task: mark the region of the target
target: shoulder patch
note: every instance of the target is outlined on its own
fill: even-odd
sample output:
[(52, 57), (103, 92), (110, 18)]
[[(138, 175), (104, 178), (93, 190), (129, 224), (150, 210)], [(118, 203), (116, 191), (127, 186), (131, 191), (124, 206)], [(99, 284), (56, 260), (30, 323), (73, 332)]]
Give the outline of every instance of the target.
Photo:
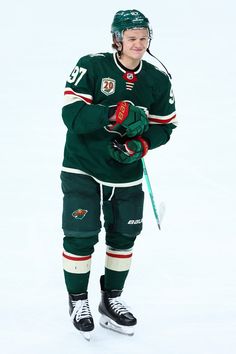
[(108, 96), (109, 95), (113, 94), (115, 92), (116, 82), (114, 79), (107, 77), (109, 78), (102, 78), (101, 85), (101, 92)]

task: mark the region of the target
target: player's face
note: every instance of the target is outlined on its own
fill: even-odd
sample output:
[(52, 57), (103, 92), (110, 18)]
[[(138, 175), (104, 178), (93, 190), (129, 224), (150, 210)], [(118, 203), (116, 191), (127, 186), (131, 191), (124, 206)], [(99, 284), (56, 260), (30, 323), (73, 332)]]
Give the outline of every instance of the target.
[(124, 31), (123, 38), (122, 60), (123, 59), (127, 59), (136, 61), (140, 61), (147, 49), (149, 44), (148, 30), (146, 28), (144, 29), (131, 29)]

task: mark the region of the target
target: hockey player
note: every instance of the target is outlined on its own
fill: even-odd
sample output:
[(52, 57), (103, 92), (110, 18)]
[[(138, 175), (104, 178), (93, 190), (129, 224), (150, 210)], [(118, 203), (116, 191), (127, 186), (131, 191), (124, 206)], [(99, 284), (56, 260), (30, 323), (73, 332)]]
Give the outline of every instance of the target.
[(90, 333), (94, 328), (93, 318), (90, 311), (87, 292), (90, 272), (91, 260), (101, 227), (100, 215), (102, 210), (104, 216), (107, 248), (105, 258), (104, 274), (100, 280), (102, 294), (99, 309), (101, 316), (100, 325), (122, 333), (133, 334), (137, 320), (122, 302), (121, 295), (130, 268), (134, 243), (142, 228), (144, 194), (142, 190), (143, 169), (141, 160), (149, 151), (167, 143), (176, 124), (175, 103), (170, 80), (167, 74), (142, 59), (144, 55), (149, 49), (152, 33), (148, 19), (138, 10), (126, 10), (116, 12), (111, 27), (114, 53), (100, 53), (81, 57), (67, 80), (64, 93), (65, 101), (62, 113), (63, 120), (67, 128), (67, 132), (61, 177), (64, 196), (63, 211), (63, 221), (64, 241), (63, 262), (65, 281), (69, 297), (69, 310), (74, 326), (89, 339)]

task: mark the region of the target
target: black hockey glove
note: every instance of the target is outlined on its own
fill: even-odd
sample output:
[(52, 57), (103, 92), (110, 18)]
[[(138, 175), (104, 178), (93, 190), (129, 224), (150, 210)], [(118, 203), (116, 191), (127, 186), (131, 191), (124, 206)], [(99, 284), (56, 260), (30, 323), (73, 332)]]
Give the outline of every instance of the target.
[(149, 126), (149, 122), (146, 114), (144, 110), (138, 107), (134, 106), (129, 103), (125, 101), (122, 101), (118, 103), (114, 116), (115, 120), (111, 125), (105, 128), (111, 132), (117, 133), (122, 136), (127, 135), (128, 137), (132, 137), (140, 135), (148, 130)]
[(112, 157), (112, 158), (121, 163), (125, 164), (129, 164), (134, 162), (140, 159), (147, 154), (149, 147), (149, 146), (146, 140), (145, 140), (141, 137), (136, 137), (136, 138), (129, 140), (128, 140), (123, 144), (121, 144), (116, 141), (115, 140), (109, 150)]

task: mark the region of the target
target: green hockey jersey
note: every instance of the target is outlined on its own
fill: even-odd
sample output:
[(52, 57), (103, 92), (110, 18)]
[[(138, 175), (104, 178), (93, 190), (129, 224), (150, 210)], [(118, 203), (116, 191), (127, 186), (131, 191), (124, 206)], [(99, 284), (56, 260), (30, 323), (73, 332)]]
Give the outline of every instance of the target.
[(65, 100), (62, 112), (63, 121), (67, 127), (67, 132), (62, 170), (67, 172), (88, 174), (104, 184), (114, 186), (131, 186), (141, 182), (143, 172), (141, 160), (128, 164), (121, 164), (110, 157), (108, 147), (115, 139), (122, 143), (124, 139), (116, 136), (105, 129), (109, 123), (109, 117), (119, 101), (127, 101), (145, 110), (149, 119), (149, 129), (141, 136), (149, 143), (149, 148), (153, 149), (166, 143), (169, 139), (172, 131), (176, 125), (175, 103), (170, 81), (167, 75), (143, 59), (135, 70), (126, 69), (119, 61), (115, 53), (100, 53), (85, 56), (80, 59), (67, 80), (64, 94)]

